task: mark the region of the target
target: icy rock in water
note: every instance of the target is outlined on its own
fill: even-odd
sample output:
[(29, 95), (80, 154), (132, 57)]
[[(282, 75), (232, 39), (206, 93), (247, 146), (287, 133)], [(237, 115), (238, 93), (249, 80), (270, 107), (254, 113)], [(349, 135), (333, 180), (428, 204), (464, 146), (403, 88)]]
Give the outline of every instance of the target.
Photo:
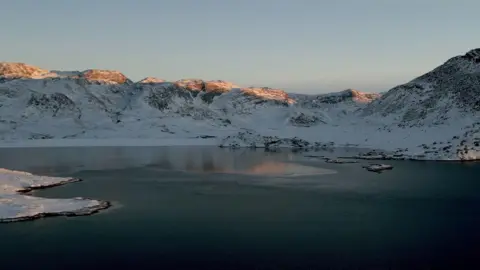
[(49, 216), (72, 216), (89, 215), (97, 212), (110, 206), (110, 202), (82, 198), (64, 199), (51, 199), (41, 198), (20, 194), (20, 192), (26, 192), (34, 189), (38, 189), (56, 186), (72, 182), (80, 181), (79, 179), (71, 178), (40, 176), (34, 175), (27, 172), (15, 171), (4, 169), (0, 169), (0, 222), (11, 222), (29, 220)]
[(393, 166), (385, 164), (371, 164), (363, 167), (369, 171), (376, 172), (380, 172), (385, 170), (389, 170), (393, 169)]
[(363, 154), (360, 154), (354, 158), (360, 159), (371, 160), (383, 160), (387, 158), (387, 156), (383, 153), (378, 153), (375, 151), (371, 151)]
[(326, 158), (325, 161), (327, 163), (341, 164), (345, 164), (358, 163), (358, 161), (352, 160), (338, 159), (334, 159)]

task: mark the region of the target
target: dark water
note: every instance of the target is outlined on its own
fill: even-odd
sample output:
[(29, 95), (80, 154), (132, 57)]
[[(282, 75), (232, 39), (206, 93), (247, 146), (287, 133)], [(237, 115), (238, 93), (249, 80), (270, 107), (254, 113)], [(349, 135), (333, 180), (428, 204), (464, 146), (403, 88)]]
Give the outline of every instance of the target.
[[(367, 172), (358, 164), (326, 164), (319, 160), (304, 157), (302, 153), (239, 150), (232, 151), (215, 148), (184, 147), (102, 148), (0, 149), (0, 167), (30, 171), (35, 173), (81, 177), (86, 181), (35, 192), (38, 196), (66, 198), (80, 196), (115, 201), (115, 207), (98, 215), (71, 218), (57, 217), (22, 223), (0, 224), (0, 255), (1, 269), (19, 268), (26, 269), (304, 269), (386, 268), (423, 269), (429, 268), (476, 269), (480, 255), (480, 164), (413, 162), (387, 162), (395, 166), (394, 170), (381, 174)], [(336, 171), (338, 173), (287, 177), (278, 176), (285, 173), (313, 171), (306, 167), (284, 169), (286, 164), (297, 164)]]

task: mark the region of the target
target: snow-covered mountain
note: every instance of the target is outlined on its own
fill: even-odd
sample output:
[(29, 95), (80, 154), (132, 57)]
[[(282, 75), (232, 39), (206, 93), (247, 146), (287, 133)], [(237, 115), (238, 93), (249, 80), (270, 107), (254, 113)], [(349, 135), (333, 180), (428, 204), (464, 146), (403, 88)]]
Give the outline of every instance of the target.
[(315, 95), (291, 94), (280, 89), (243, 87), (227, 81), (215, 80), (187, 79), (170, 82), (150, 77), (135, 83), (118, 71), (100, 70), (72, 71), (50, 71), (20, 63), (0, 63), (0, 138), (4, 143), (21, 140), (52, 139), (137, 138), (142, 139), (197, 138), (216, 137), (220, 146), (231, 147), (239, 146), (321, 148), (346, 145), (382, 149), (392, 157), (406, 157), (418, 159), (478, 159), (480, 155), (480, 48), (461, 56), (454, 57), (432, 71), (404, 84), (393, 88), (385, 94), (365, 93), (351, 89), (335, 93)]

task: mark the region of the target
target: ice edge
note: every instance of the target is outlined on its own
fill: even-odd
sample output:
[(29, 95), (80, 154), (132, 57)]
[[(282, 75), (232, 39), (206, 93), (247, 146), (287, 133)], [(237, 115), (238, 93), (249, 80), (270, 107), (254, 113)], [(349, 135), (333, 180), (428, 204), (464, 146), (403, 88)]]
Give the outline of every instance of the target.
[[(111, 202), (103, 200), (99, 200), (88, 198), (78, 197), (71, 200), (77, 200), (94, 201), (99, 203), (93, 206), (85, 207), (70, 211), (50, 212), (43, 212), (28, 216), (5, 218), (0, 218), (0, 223), (9, 223), (25, 221), (29, 221), (42, 218), (49, 217), (64, 216), (68, 217), (92, 215), (102, 210), (106, 210), (112, 206)], [(65, 185), (65, 184), (83, 181), (82, 179), (78, 178), (70, 178), (63, 181), (40, 185), (34, 185), (16, 190), (16, 194), (23, 194), (31, 192), (35, 190), (45, 189), (58, 186)]]

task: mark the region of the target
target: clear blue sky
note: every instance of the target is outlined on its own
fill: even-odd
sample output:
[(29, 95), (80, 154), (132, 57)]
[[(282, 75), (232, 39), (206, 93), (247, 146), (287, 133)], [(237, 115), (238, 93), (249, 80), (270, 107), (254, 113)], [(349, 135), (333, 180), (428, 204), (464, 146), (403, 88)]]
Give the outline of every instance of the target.
[(242, 0), (0, 0), (1, 50), (0, 61), (25, 62), (48, 69), (81, 70), (92, 68), (120, 70), (134, 81), (150, 75), (170, 80), (184, 78), (224, 79), (243, 85), (262, 85), (286, 88), (291, 91), (314, 93), (354, 88), (369, 91), (382, 91), (409, 80), (428, 71), (454, 56), (480, 46), (480, 1), (474, 0)]

